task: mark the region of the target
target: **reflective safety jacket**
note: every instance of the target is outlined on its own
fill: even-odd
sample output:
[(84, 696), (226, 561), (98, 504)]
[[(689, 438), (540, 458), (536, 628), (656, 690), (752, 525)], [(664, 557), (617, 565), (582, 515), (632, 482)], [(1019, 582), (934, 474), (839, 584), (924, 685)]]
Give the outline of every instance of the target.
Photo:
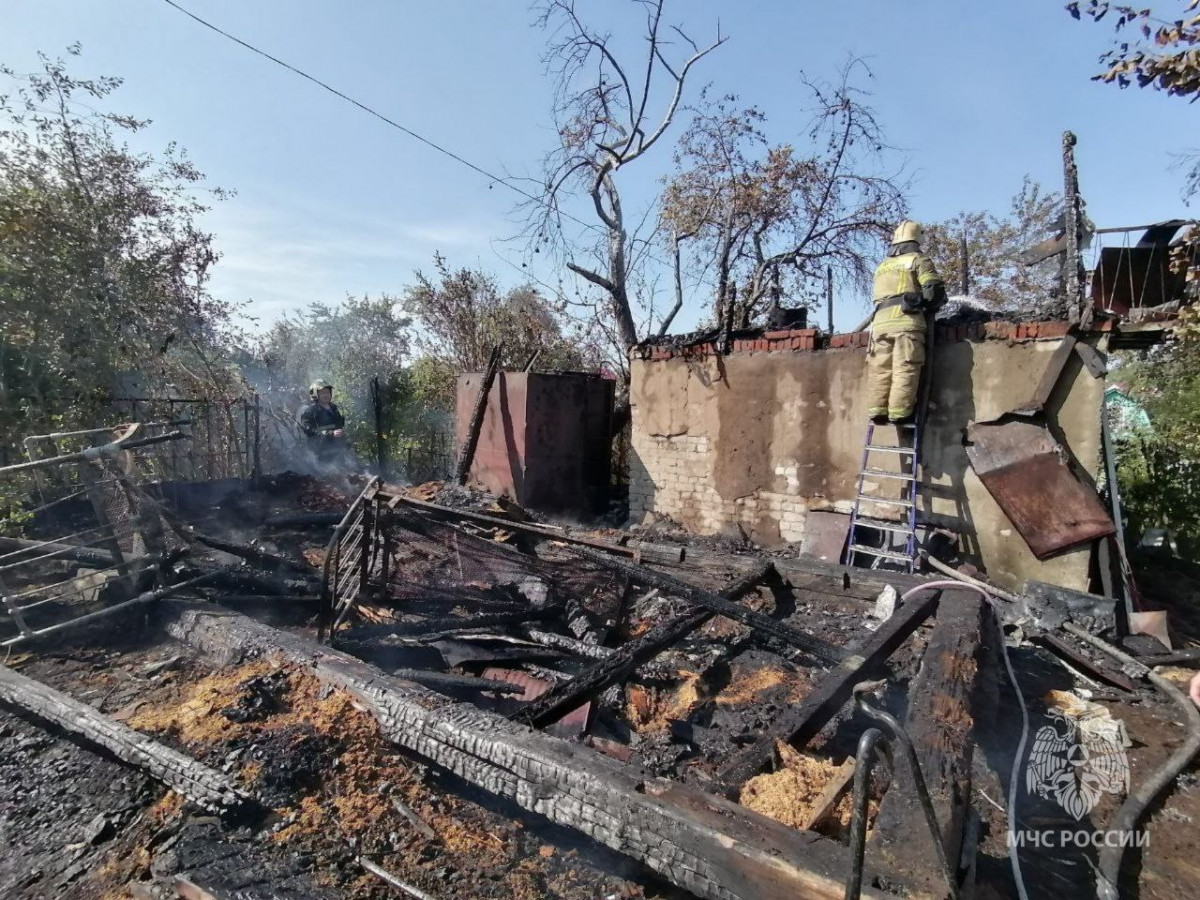
[(298, 415), (298, 423), (301, 431), (310, 438), (326, 438), (335, 430), (345, 428), (345, 419), (336, 405), (331, 404), (327, 407), (323, 407), (315, 401), (303, 406)]
[(874, 278), (873, 301), (877, 309), (872, 322), (872, 334), (924, 331), (926, 326), (924, 309), (913, 313), (905, 313), (898, 299), (908, 296), (927, 305), (932, 304), (944, 288), (942, 279), (930, 258), (922, 252), (911, 252), (888, 257), (877, 267)]

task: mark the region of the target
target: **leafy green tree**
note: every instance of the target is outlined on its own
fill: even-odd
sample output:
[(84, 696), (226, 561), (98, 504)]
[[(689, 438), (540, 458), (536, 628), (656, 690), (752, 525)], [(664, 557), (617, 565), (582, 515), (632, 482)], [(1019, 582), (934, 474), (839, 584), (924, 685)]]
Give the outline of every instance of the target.
[(1059, 262), (1054, 258), (1027, 267), (1019, 261), (1020, 252), (1053, 234), (1060, 228), (1061, 198), (1057, 193), (1045, 191), (1038, 182), (1026, 175), (1019, 191), (1015, 194), (1005, 216), (986, 211), (963, 212), (949, 219), (927, 225), (925, 248), (935, 261), (951, 295), (960, 293), (963, 275), (961, 241), (965, 238), (967, 246), (967, 267), (970, 279), (969, 292), (972, 301), (991, 310), (1044, 310), (1052, 297), (1059, 293)]
[(327, 379), (335, 385), (335, 401), (346, 417), (347, 437), (361, 456), (374, 457), (375, 420), (371, 394), (372, 379), (378, 379), (389, 421), (387, 432), (405, 430), (405, 416), (396, 414), (397, 409), (406, 411), (412, 402), (411, 379), (404, 368), (411, 347), (410, 320), (403, 314), (396, 299), (383, 294), (375, 298), (348, 297), (340, 306), (313, 302), (305, 310), (285, 316), (265, 333), (256, 349), (249, 377), (271, 400), (276, 414), (290, 427), (301, 405), (308, 400), (308, 386), (317, 379)]
[[(117, 376), (136, 372), (151, 391), (226, 396), (238, 393), (239, 383), (224, 361), (223, 349), (233, 336), (233, 307), (208, 293), (209, 274), (218, 257), (211, 236), (197, 225), (204, 198), (220, 198), (224, 192), (206, 187), (202, 174), (174, 144), (157, 156), (130, 151), (122, 138), (147, 126), (143, 120), (109, 111), (110, 98), (122, 82), (114, 77), (83, 78), (71, 73), (65, 60), (41, 56), (41, 69), (24, 75), (0, 64), (8, 88), (0, 97), (0, 350), (0, 462), (31, 433), (89, 427), (114, 421), (110, 404)], [(20, 497), (20, 485), (7, 485), (12, 497)], [(68, 55), (78, 57), (81, 49), (74, 45)]]
[(416, 272), (416, 284), (405, 292), (404, 307), (417, 325), (415, 345), (420, 354), (412, 370), (417, 401), (430, 409), (453, 410), (457, 374), (484, 370), (493, 347), (503, 344), (502, 367), (521, 370), (536, 351), (536, 368), (575, 370), (597, 368), (602, 357), (600, 342), (576, 323), (562, 315), (543, 295), (527, 284), (502, 293), (493, 277), (481, 271), (462, 268), (453, 271), (441, 255), (435, 255), (436, 280)]

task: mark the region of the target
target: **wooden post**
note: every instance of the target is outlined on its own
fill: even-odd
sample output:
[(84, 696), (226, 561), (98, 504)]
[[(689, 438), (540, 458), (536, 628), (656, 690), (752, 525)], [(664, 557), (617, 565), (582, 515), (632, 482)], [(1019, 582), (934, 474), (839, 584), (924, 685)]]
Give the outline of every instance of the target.
[(1064, 270), (1064, 290), (1069, 313), (1069, 321), (1086, 330), (1091, 324), (1092, 310), (1086, 294), (1086, 280), (1081, 251), (1082, 237), (1082, 207), (1074, 149), (1078, 139), (1071, 131), (1065, 131), (1062, 138), (1062, 150), (1064, 181), (1064, 219), (1065, 241)]
[(465, 485), (478, 442), (489, 394), (499, 368), (502, 354), (502, 345), (498, 345), (492, 349), (487, 368), (484, 373), (465, 439), (460, 449), (454, 483)]
[[(933, 632), (923, 658), (921, 668), (910, 692), (910, 704), (905, 727), (915, 747), (920, 767), (937, 815), (948, 860), (954, 865), (959, 860), (966, 816), (971, 807), (971, 782), (975, 719), (993, 715), (998, 699), (996, 681), (985, 669), (994, 659), (995, 649), (987, 653), (999, 633), (987, 603), (973, 591), (944, 591)], [(897, 753), (895, 777), (881, 804), (872, 841), (882, 857), (907, 872), (933, 895), (944, 891), (932, 835), (923, 824), (924, 818), (906, 761)]]
[(826, 278), (826, 297), (828, 334), (834, 334), (833, 290), (833, 280), (832, 267), (827, 265)]
[(253, 482), (257, 486), (262, 479), (261, 450), (261, 409), (260, 396), (256, 391), (254, 395), (253, 418)]
[(960, 273), (961, 279), (960, 290), (963, 297), (970, 296), (970, 268), (969, 251), (966, 231), (965, 227), (960, 237)]
[(381, 479), (387, 480), (387, 458), (384, 435), (384, 402), (378, 376), (373, 376), (370, 382), (370, 395), (373, 413), (375, 433), (377, 473)]

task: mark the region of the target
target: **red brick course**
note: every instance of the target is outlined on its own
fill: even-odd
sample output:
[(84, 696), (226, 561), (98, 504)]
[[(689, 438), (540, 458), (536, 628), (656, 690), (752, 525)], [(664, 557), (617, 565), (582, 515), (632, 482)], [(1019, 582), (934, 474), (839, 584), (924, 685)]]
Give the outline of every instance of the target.
[[(866, 348), (869, 343), (869, 332), (861, 332), (829, 335), (821, 334), (815, 329), (770, 330), (755, 338), (737, 338), (732, 343), (731, 352), (805, 352), (828, 349)], [(999, 340), (1010, 341), (1060, 339), (1068, 334), (1070, 323), (1062, 321), (1015, 323), (999, 321), (962, 325), (937, 325), (935, 338), (938, 344), (968, 341)], [(709, 342), (683, 347), (672, 347), (649, 344), (635, 348), (634, 353), (642, 359), (663, 360), (678, 357), (691, 358), (718, 354), (720, 342)], [(1100, 331), (1109, 323), (1098, 323)]]

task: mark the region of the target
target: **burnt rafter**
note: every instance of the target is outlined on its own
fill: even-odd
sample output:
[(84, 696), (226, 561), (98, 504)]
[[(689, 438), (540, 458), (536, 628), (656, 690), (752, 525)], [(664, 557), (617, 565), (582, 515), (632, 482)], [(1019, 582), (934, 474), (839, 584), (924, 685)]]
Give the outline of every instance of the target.
[(639, 582), (659, 588), (712, 612), (734, 620), (751, 628), (761, 636), (770, 637), (828, 663), (839, 663), (844, 655), (841, 649), (829, 643), (709, 591), (694, 586), (659, 571), (618, 559), (608, 554), (585, 547), (571, 547), (572, 553), (618, 571)]
[(834, 717), (850, 698), (855, 685), (866, 679), (924, 622), (937, 610), (938, 594), (926, 594), (905, 603), (864, 642), (849, 652), (841, 661), (801, 703), (785, 711), (769, 732), (719, 770), (717, 781), (726, 791), (733, 792), (767, 765), (774, 754), (776, 741), (790, 742), (801, 746), (812, 738)]
[[(538, 727), (548, 725), (578, 705), (594, 697), (609, 687), (622, 682), (636, 669), (701, 626), (717, 614), (710, 609), (702, 608), (684, 614), (659, 625), (613, 652), (611, 656), (590, 667), (574, 678), (545, 693), (514, 716), (515, 720)], [(722, 599), (731, 602), (752, 589), (774, 570), (768, 561), (719, 595)]]
[[(800, 832), (695, 787), (671, 782), (592, 751), (391, 677), (360, 660), (208, 604), (176, 603), (164, 609), (170, 634), (228, 664), (251, 656), (274, 655), (305, 666), (321, 681), (347, 691), (372, 713), (389, 739), (473, 784), (631, 857), (696, 896), (716, 900), (781, 900), (785, 898), (841, 898), (848, 873), (845, 848), (812, 832)], [(863, 896), (893, 896), (872, 890)]]

